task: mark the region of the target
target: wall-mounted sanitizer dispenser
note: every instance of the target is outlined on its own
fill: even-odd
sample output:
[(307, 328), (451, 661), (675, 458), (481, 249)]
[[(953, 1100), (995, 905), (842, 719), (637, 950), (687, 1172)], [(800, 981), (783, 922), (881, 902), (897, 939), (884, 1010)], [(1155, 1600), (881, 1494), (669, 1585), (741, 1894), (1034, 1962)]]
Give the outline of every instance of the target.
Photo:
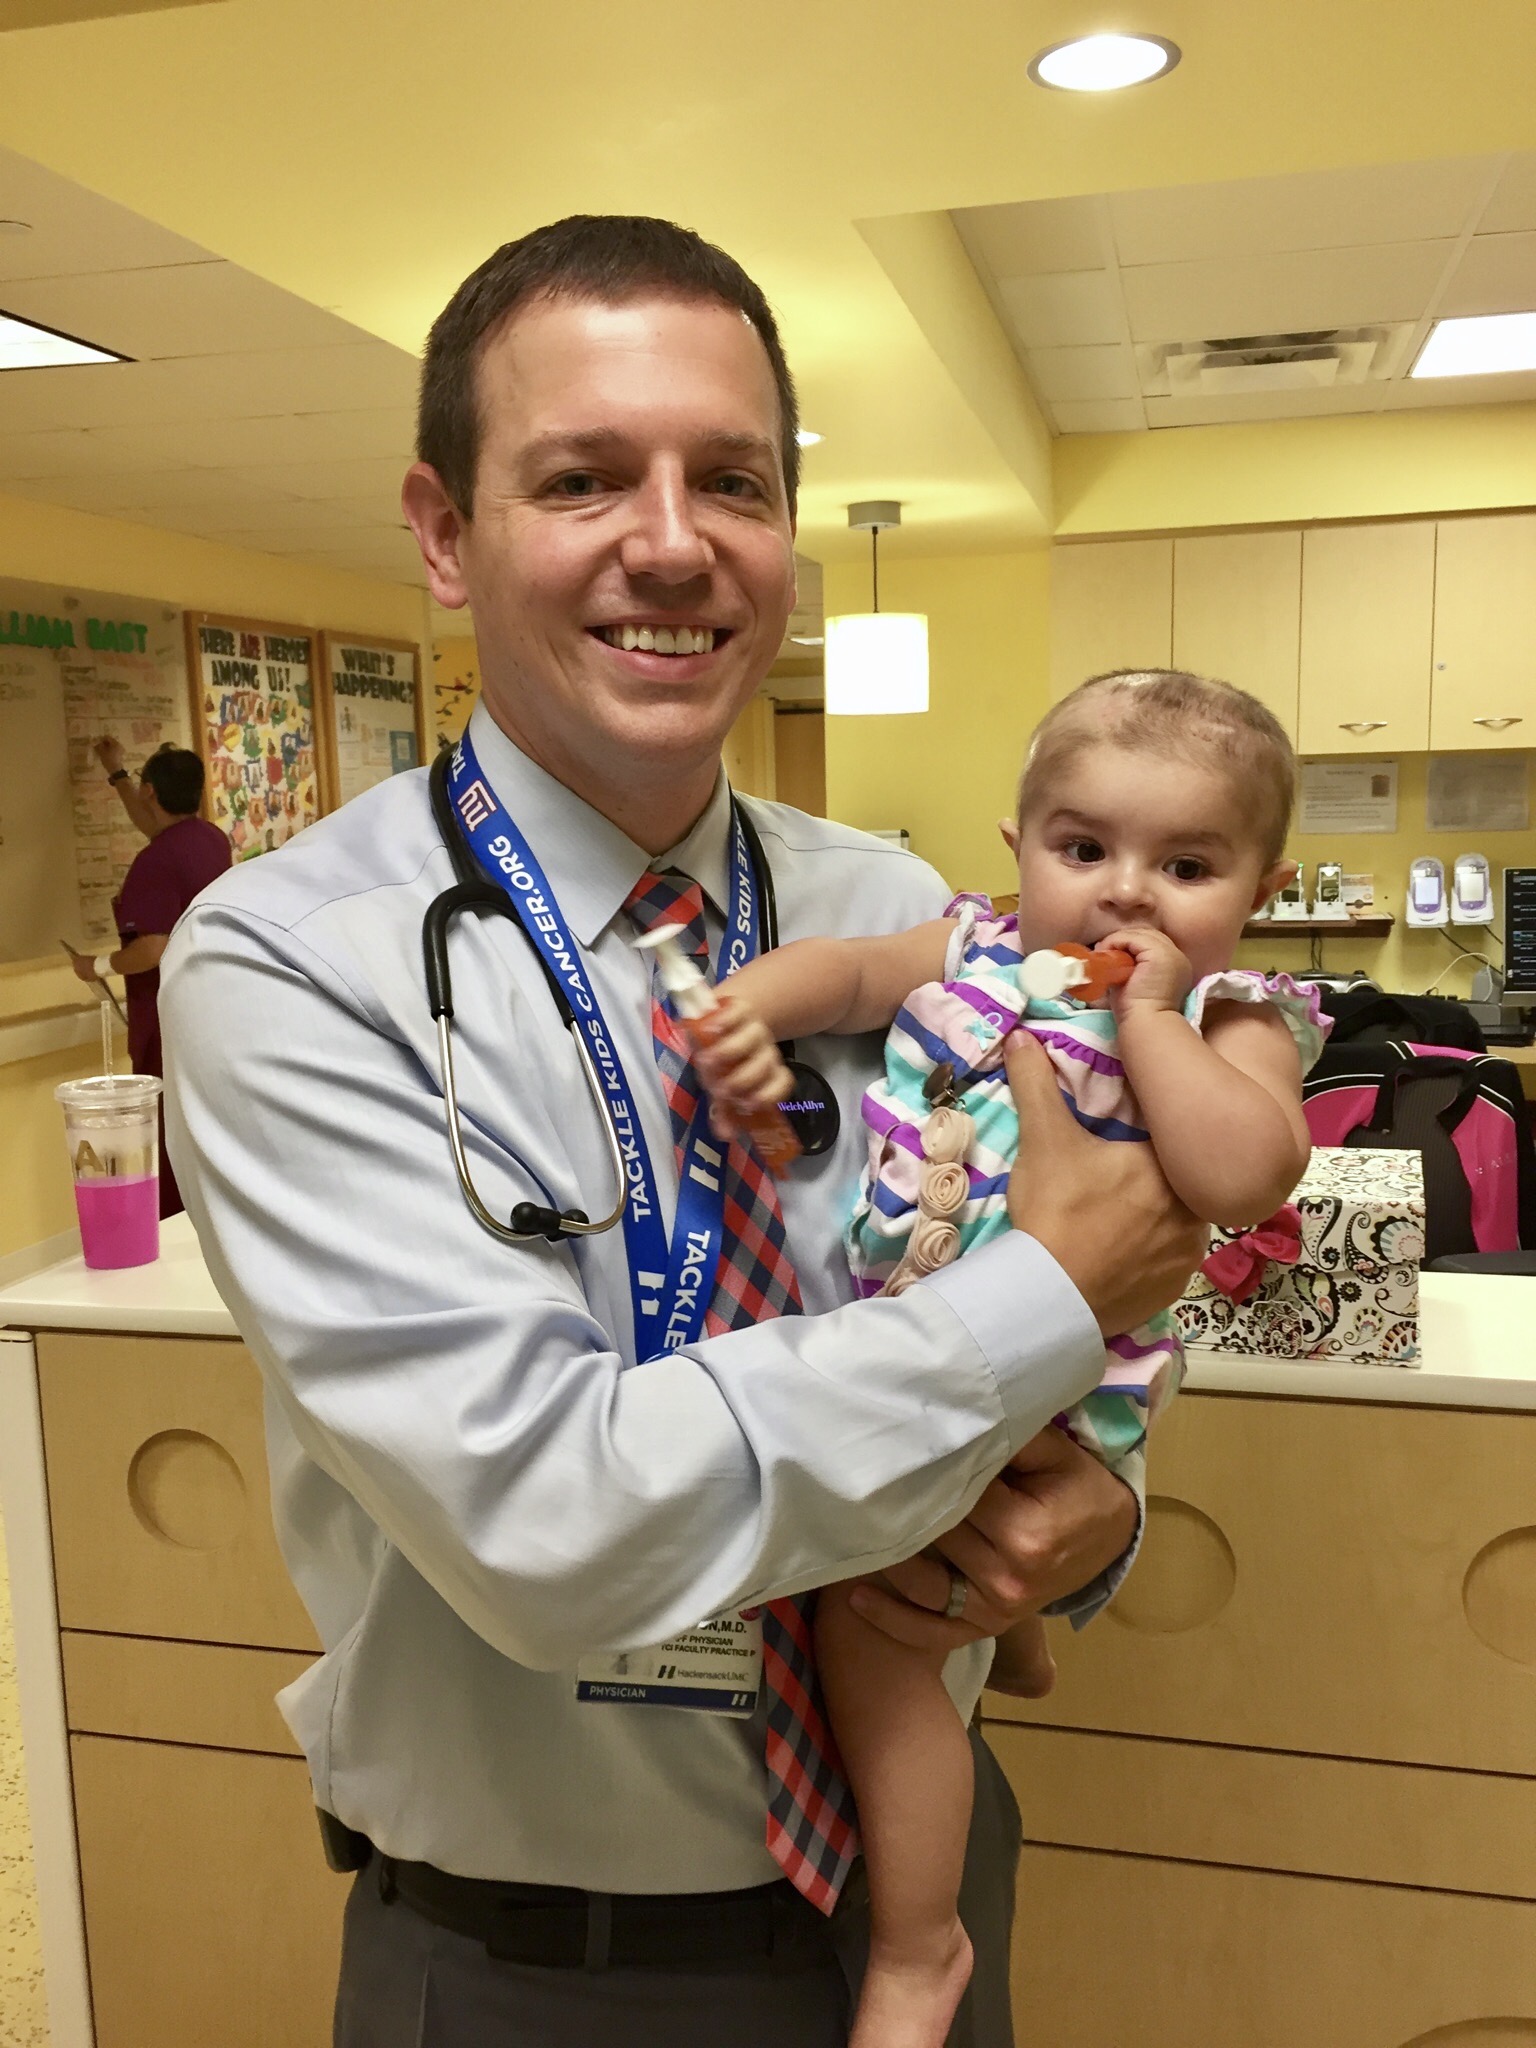
[(1488, 859), (1477, 853), (1459, 855), (1454, 864), (1450, 912), (1451, 923), (1460, 926), (1485, 926), (1494, 923), (1494, 908)]
[(1410, 928), (1429, 928), (1446, 926), (1448, 919), (1444, 868), (1441, 861), (1432, 857), (1423, 857), (1413, 861), (1410, 868), (1406, 904), (1406, 922)]

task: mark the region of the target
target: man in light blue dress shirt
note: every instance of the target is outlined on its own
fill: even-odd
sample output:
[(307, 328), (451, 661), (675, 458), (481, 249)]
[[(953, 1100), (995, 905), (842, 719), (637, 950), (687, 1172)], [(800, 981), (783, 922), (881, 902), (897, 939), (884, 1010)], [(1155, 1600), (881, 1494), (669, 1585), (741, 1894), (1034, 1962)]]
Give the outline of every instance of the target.
[[(1019, 1057), (1027, 1129), (1012, 1196), (1015, 1232), (895, 1300), (854, 1301), (839, 1240), (864, 1149), (856, 1107), (880, 1060), (877, 1040), (829, 1039), (803, 1047), (842, 1103), (842, 1139), (782, 1184), (785, 1226), (807, 1313), (708, 1338), (638, 1365), (624, 1233), (508, 1250), (474, 1221), (455, 1183), (420, 955), (423, 912), (454, 876), (419, 773), (394, 778), (206, 892), (179, 926), (163, 966), (168, 1144), (212, 1271), (265, 1375), (276, 1521), (285, 1556), (327, 1651), (281, 1699), (325, 1810), (366, 1862), (349, 1903), (336, 2038), (342, 2048), (554, 2048), (623, 2038), (635, 2048), (833, 2048), (845, 2039), (856, 1901), (828, 1927), (785, 1885), (764, 1846), (763, 1719), (577, 1701), (573, 1671), (584, 1655), (657, 1644), (707, 1618), (866, 1571), (889, 1575), (876, 1614), (893, 1633), (949, 1648), (957, 1701), (974, 1703), (994, 1634), (1045, 1602), (1091, 1612), (1118, 1583), (1138, 1528), (1134, 1496), (1047, 1424), (1099, 1380), (1103, 1331), (1131, 1327), (1175, 1296), (1201, 1247), (1145, 1148), (1097, 1146), (1069, 1120), (1044, 1061)], [(473, 606), (483, 692), (470, 729), (483, 774), (546, 870), (628, 1074), (671, 1227), (674, 1146), (650, 1036), (650, 976), (621, 905), (648, 867), (698, 880), (715, 944), (730, 891), (722, 740), (770, 667), (794, 600), (795, 399), (766, 303), (730, 259), (665, 223), (602, 219), (560, 224), (508, 245), (459, 289), (428, 344), (419, 449), (403, 498), (440, 603)], [(499, 1216), (529, 1197), (606, 1214), (613, 1184), (604, 1137), (531, 950), (505, 920), (464, 918), (452, 935), (461, 1126), (480, 1195)], [(895, 930), (936, 914), (950, 892), (923, 863), (837, 824), (753, 802), (785, 937)], [(979, 1975), (953, 2041), (1006, 2043), (1006, 1920), (1016, 1839), (983, 1761), (972, 1888)], [(1034, 1438), (1039, 1468), (1023, 1490), (993, 1476)]]

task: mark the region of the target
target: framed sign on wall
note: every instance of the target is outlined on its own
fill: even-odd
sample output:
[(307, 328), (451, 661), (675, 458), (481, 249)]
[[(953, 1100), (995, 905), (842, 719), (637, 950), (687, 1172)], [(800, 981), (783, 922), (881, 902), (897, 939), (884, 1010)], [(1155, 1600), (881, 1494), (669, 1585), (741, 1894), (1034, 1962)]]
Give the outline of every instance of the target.
[(325, 809), (333, 809), (395, 774), (407, 771), (431, 758), (430, 714), (419, 649), (412, 643), (360, 635), (326, 632), (321, 637), (321, 716)]
[(193, 612), (186, 614), (188, 666), (196, 742), (208, 772), (207, 815), (229, 836), (237, 861), (273, 850), (315, 819), (321, 804), (315, 750), (314, 686), (317, 636), (307, 628)]

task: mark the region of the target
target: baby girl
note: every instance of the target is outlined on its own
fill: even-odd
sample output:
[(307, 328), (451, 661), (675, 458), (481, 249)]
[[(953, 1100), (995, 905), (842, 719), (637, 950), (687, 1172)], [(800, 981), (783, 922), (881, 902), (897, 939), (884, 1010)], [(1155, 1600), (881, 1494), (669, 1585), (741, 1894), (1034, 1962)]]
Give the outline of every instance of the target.
[[(1009, 1227), (1006, 1192), (1019, 1129), (1003, 1069), (1004, 1038), (1018, 1028), (1039, 1039), (1081, 1124), (1109, 1141), (1151, 1141), (1171, 1189), (1203, 1220), (1244, 1226), (1268, 1217), (1292, 1192), (1309, 1155), (1300, 1084), (1325, 1032), (1311, 991), (1230, 966), (1244, 923), (1295, 871), (1282, 857), (1294, 789), (1294, 754), (1280, 726), (1257, 700), (1230, 685), (1172, 671), (1128, 671), (1092, 678), (1051, 710), (1034, 735), (1005, 837), (1018, 862), (1019, 913), (999, 919), (978, 899), (958, 899), (943, 919), (888, 937), (791, 943), (740, 970), (724, 994), (731, 1028), (697, 1063), (722, 1136), (738, 1114), (787, 1092), (777, 1041), (887, 1027), (886, 1078), (865, 1096), (871, 1159), (848, 1230), (849, 1260), (865, 1293), (897, 1291)], [(871, 1955), (850, 2048), (942, 2048), (972, 1959), (956, 1907), (972, 1789), (967, 1734), (943, 1681), (944, 1655), (899, 1645), (860, 1616), (842, 1584), (820, 1593), (814, 1636), (820, 1683), (858, 1809), (871, 1901)], [(1181, 1356), (1172, 1313), (1108, 1343), (1103, 1381), (1057, 1424), (1129, 1481), (1139, 1477), (1145, 1428), (1179, 1380)], [(1099, 999), (1031, 998), (1020, 978), (1025, 958), (1063, 943), (1129, 957), (1129, 978)], [(990, 1684), (1030, 1696), (1047, 1691), (1055, 1674), (1038, 1616), (1000, 1637)]]

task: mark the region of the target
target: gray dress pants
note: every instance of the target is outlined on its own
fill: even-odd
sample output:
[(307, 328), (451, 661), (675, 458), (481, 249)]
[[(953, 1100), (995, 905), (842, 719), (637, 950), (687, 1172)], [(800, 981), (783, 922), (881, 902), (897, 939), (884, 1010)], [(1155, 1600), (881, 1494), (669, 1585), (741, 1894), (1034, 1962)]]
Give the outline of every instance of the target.
[[(721, 2048), (844, 2048), (863, 1960), (864, 1915), (854, 1900), (834, 1920), (837, 1962), (782, 1975), (763, 1970), (700, 1972), (610, 1969), (601, 1972), (533, 1967), (492, 1959), (481, 1944), (436, 1926), (399, 1901), (383, 1901), (376, 1860), (357, 1875), (346, 1910), (334, 2048)], [(960, 1914), (976, 1950), (976, 1972), (951, 2034), (948, 2048), (1014, 2048), (1008, 1989), (1008, 1956), (1021, 1829), (1017, 1805), (996, 1761), (975, 1730), (976, 1793)]]

